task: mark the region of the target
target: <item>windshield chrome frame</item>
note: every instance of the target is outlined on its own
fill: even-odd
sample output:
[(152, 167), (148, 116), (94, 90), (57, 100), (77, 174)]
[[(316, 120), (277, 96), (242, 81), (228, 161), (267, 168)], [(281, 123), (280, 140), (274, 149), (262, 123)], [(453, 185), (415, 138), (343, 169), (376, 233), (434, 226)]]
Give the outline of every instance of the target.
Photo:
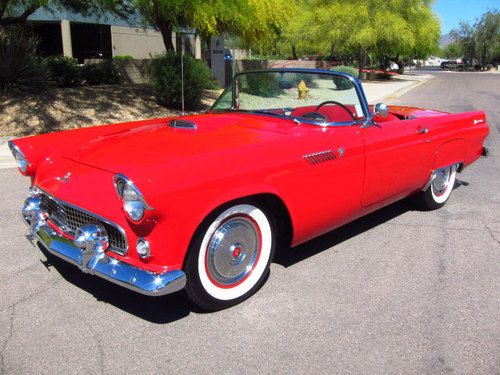
[[(341, 126), (351, 126), (360, 125), (365, 126), (372, 122), (372, 118), (363, 88), (359, 79), (342, 72), (319, 69), (287, 68), (274, 68), (270, 69), (251, 70), (235, 74), (230, 84), (217, 99), (209, 110), (209, 112), (223, 112), (228, 111), (245, 113), (249, 113), (276, 118), (291, 120), (295, 122), (324, 127)], [(321, 75), (340, 76), (349, 79), (353, 84), (361, 106), (364, 115), (364, 119), (356, 121), (356, 120), (345, 122), (327, 122), (317, 121), (294, 116), (270, 113), (264, 113), (257, 110), (241, 110), (235, 109), (235, 84), (238, 78), (243, 75), (257, 73), (305, 73)], [(232, 92), (232, 101), (231, 108), (227, 109), (213, 109), (219, 102), (223, 95), (229, 88)]]

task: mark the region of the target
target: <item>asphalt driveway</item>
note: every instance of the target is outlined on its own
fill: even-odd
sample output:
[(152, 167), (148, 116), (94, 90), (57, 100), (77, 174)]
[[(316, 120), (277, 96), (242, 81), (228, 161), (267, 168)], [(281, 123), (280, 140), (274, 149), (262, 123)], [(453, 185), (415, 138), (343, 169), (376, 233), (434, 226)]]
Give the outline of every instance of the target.
[(138, 295), (82, 273), (76, 268), (43, 253), (25, 239), (27, 231), (19, 216), (19, 210), (29, 182), (13, 169), (0, 169), (0, 374), (114, 374), (285, 373), (420, 374), (457, 373), (500, 374), (500, 75), (485, 73), (433, 73), (437, 76), (394, 102), (452, 111), (486, 109), (492, 133), (487, 141), (491, 156), (478, 162), (459, 175), (460, 182), (444, 209), (431, 212), (415, 211), (407, 201), (397, 203), (279, 256), (274, 264), (267, 284), (254, 296), (243, 304), (221, 312), (205, 314), (193, 311), (179, 294), (156, 299)]

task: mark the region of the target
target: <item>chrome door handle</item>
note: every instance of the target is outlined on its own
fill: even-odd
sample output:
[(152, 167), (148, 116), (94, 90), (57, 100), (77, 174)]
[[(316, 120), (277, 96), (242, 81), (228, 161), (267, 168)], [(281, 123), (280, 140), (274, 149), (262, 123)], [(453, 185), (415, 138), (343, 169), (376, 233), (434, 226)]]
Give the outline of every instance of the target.
[(425, 134), (429, 132), (428, 128), (424, 128), (426, 127), (422, 128), (418, 128), (416, 131), (416, 133)]

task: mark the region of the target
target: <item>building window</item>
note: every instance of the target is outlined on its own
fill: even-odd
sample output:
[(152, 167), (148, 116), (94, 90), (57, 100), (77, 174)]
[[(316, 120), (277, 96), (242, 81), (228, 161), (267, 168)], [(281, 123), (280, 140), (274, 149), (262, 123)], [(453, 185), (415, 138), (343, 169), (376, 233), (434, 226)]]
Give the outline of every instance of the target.
[(103, 58), (108, 59), (112, 58), (111, 27), (108, 25), (102, 25), (78, 23), (71, 22), (71, 37), (72, 41), (73, 57), (77, 59), (79, 63), (84, 63), (84, 59), (96, 59)]

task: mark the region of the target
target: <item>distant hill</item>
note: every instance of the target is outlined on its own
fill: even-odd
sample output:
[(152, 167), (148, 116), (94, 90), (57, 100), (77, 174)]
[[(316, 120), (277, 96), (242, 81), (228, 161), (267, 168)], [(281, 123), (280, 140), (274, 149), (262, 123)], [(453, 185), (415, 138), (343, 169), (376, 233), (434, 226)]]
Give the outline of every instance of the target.
[(440, 48), (443, 48), (452, 43), (455, 41), (451, 34), (449, 33), (447, 34), (445, 34), (440, 37), (440, 41), (439, 42)]

